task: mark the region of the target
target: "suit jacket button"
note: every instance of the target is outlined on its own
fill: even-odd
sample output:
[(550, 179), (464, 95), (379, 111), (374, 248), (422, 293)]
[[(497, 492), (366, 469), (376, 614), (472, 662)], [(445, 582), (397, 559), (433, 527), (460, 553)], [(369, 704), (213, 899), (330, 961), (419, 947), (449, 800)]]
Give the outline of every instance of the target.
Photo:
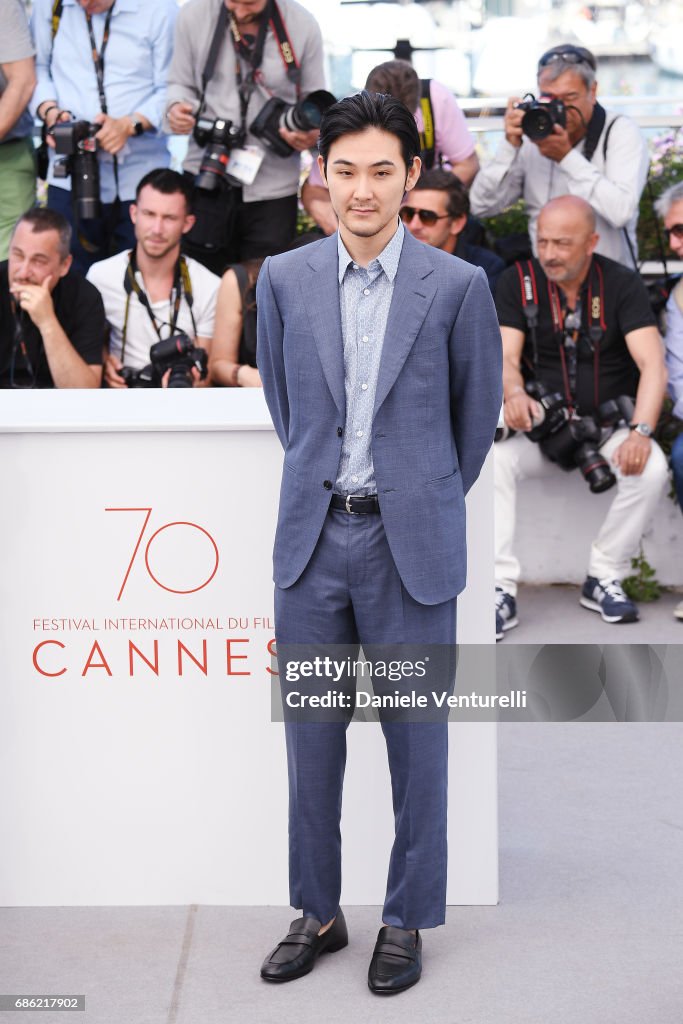
[(338, 427), (337, 428), (337, 434), (340, 438), (343, 434), (343, 430), (341, 426), (340, 426)]
[(324, 489), (328, 490), (332, 489), (333, 483), (329, 480), (325, 480), (323, 483)]

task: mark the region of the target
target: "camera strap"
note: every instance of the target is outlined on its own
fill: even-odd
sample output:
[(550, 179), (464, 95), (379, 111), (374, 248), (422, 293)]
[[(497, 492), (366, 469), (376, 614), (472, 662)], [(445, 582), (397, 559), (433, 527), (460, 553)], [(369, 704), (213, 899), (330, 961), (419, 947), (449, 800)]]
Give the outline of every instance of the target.
[[(86, 13), (86, 19), (91, 45), (91, 54), (96, 76), (100, 105), (102, 113), (108, 114), (107, 102), (104, 87), (104, 59), (107, 46), (109, 41), (111, 21), (116, 1), (114, 0), (106, 15), (101, 49), (98, 51), (95, 39), (91, 16)], [(113, 155), (113, 168), (116, 192), (115, 201), (117, 205), (120, 201), (120, 195), (118, 167), (118, 157)]]
[(430, 169), (434, 166), (435, 156), (435, 127), (433, 106), (431, 100), (430, 79), (421, 79), (421, 87), (420, 108), (422, 113), (423, 123), (423, 130), (420, 134), (420, 148), (425, 168)]
[[(22, 321), (25, 315), (23, 310), (17, 304), (14, 297), (10, 292), (10, 304), (11, 312), (14, 323), (14, 335), (10, 366), (10, 388), (35, 388), (37, 383), (37, 375), (30, 358), (25, 340)], [(26, 368), (26, 372), (30, 375), (31, 381), (28, 385), (20, 385), (15, 382), (16, 363), (18, 351), (21, 352)], [(41, 343), (41, 355), (43, 349)]]
[(590, 121), (588, 123), (582, 149), (582, 153), (585, 159), (590, 162), (595, 152), (606, 121), (606, 112), (599, 102), (596, 102), (594, 108)]
[(124, 289), (126, 293), (126, 301), (122, 334), (121, 360), (123, 363), (127, 333), (131, 294), (135, 293), (140, 303), (146, 311), (159, 340), (162, 340), (160, 325), (166, 323), (170, 328), (170, 335), (175, 334), (182, 298), (184, 294), (190, 314), (195, 339), (197, 331), (193, 310), (193, 295), (189, 269), (184, 256), (180, 255), (174, 271), (174, 281), (168, 303), (172, 308), (171, 322), (160, 320), (155, 315), (145, 291), (141, 288), (136, 276), (138, 270), (135, 249), (130, 252), (124, 279)]
[[(576, 398), (577, 350), (581, 332), (579, 327), (570, 334), (565, 325), (565, 314), (557, 285), (548, 281), (548, 293), (554, 336), (558, 343), (568, 407), (573, 410)], [(592, 258), (589, 272), (587, 301), (588, 315), (590, 324), (587, 339), (593, 358), (594, 393), (596, 409), (599, 404), (599, 373), (600, 345), (606, 329), (604, 314), (604, 279), (602, 269), (596, 260)], [(538, 341), (537, 337), (539, 304), (536, 276), (532, 262), (528, 260), (515, 263), (519, 275), (522, 304), (532, 347), (533, 371), (538, 372)], [(580, 301), (576, 308), (581, 316)]]

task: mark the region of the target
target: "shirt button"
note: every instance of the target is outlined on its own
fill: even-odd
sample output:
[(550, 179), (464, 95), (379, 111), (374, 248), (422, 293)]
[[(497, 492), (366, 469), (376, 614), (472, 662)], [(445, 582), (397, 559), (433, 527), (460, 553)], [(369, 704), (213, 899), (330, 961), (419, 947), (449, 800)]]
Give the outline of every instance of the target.
[(343, 430), (341, 426), (340, 425), (337, 429), (337, 434), (340, 438), (343, 434)]
[(323, 481), (323, 485), (326, 490), (330, 490), (333, 486), (331, 481), (327, 480)]
[(367, 296), (370, 294), (370, 291), (367, 287), (363, 292), (364, 295)]
[(362, 337), (362, 341), (364, 342), (368, 342), (369, 340), (369, 336), (365, 335)]
[(358, 483), (359, 478), (358, 477), (357, 475), (353, 475), (351, 478), (353, 483)]
[(352, 263), (354, 264), (352, 265), (354, 270), (358, 270), (359, 268), (357, 264), (356, 263)]
[(363, 431), (361, 430), (357, 430), (356, 432), (356, 436), (360, 438), (361, 437), (363, 436)]
[(362, 383), (361, 385), (361, 389), (365, 392), (368, 388), (368, 384), (366, 383)]

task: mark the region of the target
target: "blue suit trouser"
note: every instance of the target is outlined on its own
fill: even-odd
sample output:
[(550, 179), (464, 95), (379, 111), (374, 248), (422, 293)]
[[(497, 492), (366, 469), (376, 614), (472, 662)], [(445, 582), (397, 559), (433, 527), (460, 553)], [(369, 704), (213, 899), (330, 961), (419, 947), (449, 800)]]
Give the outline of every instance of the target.
[[(404, 588), (390, 551), (380, 515), (350, 515), (342, 511), (330, 510), (311, 560), (295, 584), (275, 591), (275, 631), (277, 644), (326, 645), (455, 645), (456, 599), (428, 606), (416, 602)], [(447, 852), (446, 824), (447, 804), (448, 725), (445, 714), (439, 721), (382, 721), (391, 777), (395, 830), (382, 921), (403, 928), (429, 928), (445, 923)], [(290, 903), (325, 924), (338, 912), (341, 890), (341, 809), (348, 721), (285, 721), (289, 784), (289, 837)]]

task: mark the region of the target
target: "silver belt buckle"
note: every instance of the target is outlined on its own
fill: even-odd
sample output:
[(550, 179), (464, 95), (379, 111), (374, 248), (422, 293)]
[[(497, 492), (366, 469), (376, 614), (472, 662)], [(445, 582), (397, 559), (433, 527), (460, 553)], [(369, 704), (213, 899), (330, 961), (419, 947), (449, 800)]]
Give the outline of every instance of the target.
[(360, 495), (348, 494), (345, 499), (345, 508), (348, 514), (364, 514), (359, 512), (353, 512), (350, 506), (350, 500), (353, 498), (361, 498), (365, 496)]

